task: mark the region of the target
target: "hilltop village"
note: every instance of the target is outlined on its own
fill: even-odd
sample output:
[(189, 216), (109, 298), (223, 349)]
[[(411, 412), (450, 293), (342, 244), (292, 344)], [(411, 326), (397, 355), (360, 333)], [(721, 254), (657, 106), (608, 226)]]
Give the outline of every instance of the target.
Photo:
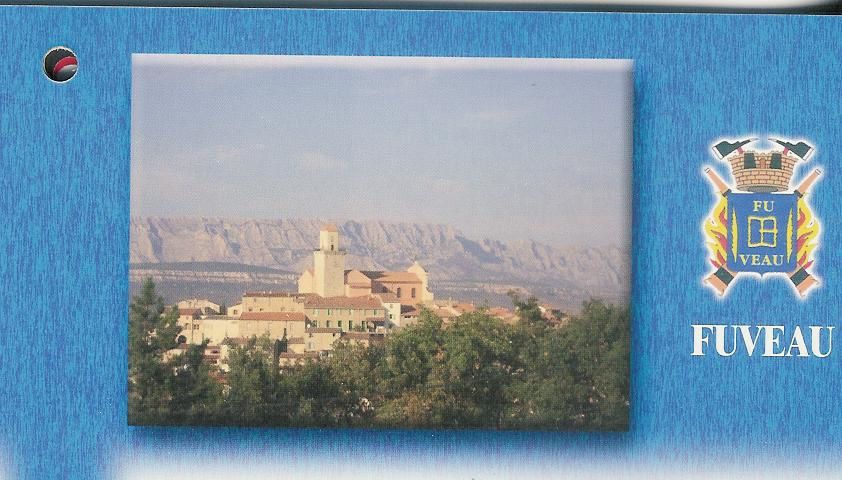
[[(284, 366), (327, 355), (340, 340), (367, 345), (381, 341), (391, 332), (416, 322), (422, 308), (429, 310), (446, 322), (460, 315), (478, 310), (474, 304), (464, 302), (436, 300), (429, 287), (428, 272), (416, 261), (404, 271), (365, 271), (345, 268), (346, 251), (340, 247), (340, 233), (335, 225), (326, 225), (320, 230), (318, 248), (313, 251), (313, 266), (299, 275), (297, 292), (245, 292), (240, 303), (226, 308), (207, 299), (184, 299), (177, 303), (181, 333), (178, 338), (179, 347), (173, 353), (186, 349), (190, 344), (198, 345), (206, 342), (205, 359), (225, 371), (228, 345), (266, 335), (280, 344), (279, 362)], [(518, 321), (516, 313), (506, 308), (491, 308), (487, 313), (510, 323)], [(562, 322), (563, 315), (552, 307), (542, 306), (542, 312), (550, 322)]]

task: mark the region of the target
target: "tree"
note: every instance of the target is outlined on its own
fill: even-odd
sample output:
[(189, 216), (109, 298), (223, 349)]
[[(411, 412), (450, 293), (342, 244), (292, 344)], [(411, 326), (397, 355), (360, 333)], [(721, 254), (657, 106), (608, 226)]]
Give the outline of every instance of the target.
[(530, 326), (545, 325), (545, 321), (537, 298), (533, 296), (523, 299), (515, 290), (511, 290), (507, 293), (510, 298), (521, 323)]
[(383, 396), (382, 406), (376, 410), (376, 421), (383, 426), (422, 427), (431, 427), (443, 424), (443, 419), (435, 418), (434, 406), (446, 404), (445, 393), (440, 385), (431, 385), (428, 381), (435, 364), (442, 359), (444, 336), (442, 320), (427, 309), (422, 309), (417, 323), (403, 328), (388, 336), (383, 352), (379, 373), (382, 381), (380, 390)]
[(383, 398), (380, 387), (382, 383), (381, 369), (384, 352), (383, 345), (373, 345), (367, 346), (340, 341), (335, 344), (332, 353), (325, 361), (330, 370), (331, 382), (337, 389), (337, 397), (334, 404), (336, 420), (338, 424), (350, 426), (368, 424), (374, 416), (376, 409), (382, 404)]
[(176, 339), (182, 328), (177, 323), (179, 312), (174, 308), (165, 313), (163, 298), (157, 295), (154, 282), (149, 278), (144, 281), (140, 294), (134, 297), (130, 306), (129, 319), (129, 390), (128, 394), (129, 400), (128, 410), (129, 422), (133, 424), (157, 424), (166, 423), (169, 411), (169, 402), (172, 396), (169, 386), (168, 377), (173, 374), (164, 361), (165, 353), (177, 346)]
[(575, 402), (577, 387), (569, 366), (570, 359), (563, 346), (564, 330), (544, 330), (541, 335), (536, 335), (527, 330), (520, 329), (518, 360), (519, 366), (513, 374), (513, 380), (507, 391), (508, 408), (504, 415), (503, 426), (507, 428), (528, 429), (568, 429), (573, 427), (581, 409)]
[(528, 331), (520, 355), (524, 366), (509, 390), (510, 406), (505, 418), (508, 428), (536, 428), (610, 430), (619, 430), (627, 428), (629, 400), (629, 309), (607, 305), (595, 299), (584, 303), (581, 314), (572, 318), (566, 326), (556, 329), (546, 329), (541, 335), (534, 335), (534, 331)]
[(210, 374), (217, 369), (208, 365), (204, 360), (204, 354), (208, 344), (207, 339), (202, 345), (190, 345), (185, 352), (174, 356), (165, 364), (172, 373), (167, 377), (169, 381), (169, 389), (171, 397), (169, 402), (168, 423), (188, 425), (203, 424), (212, 424), (216, 422), (219, 409), (222, 402), (222, 387)]
[(333, 378), (330, 367), (326, 363), (318, 361), (312, 361), (292, 370), (293, 374), (292, 378), (295, 391), (299, 395), (297, 415), (294, 420), (296, 424), (306, 426), (319, 426), (323, 427), (336, 426), (340, 421), (342, 415), (340, 388)]
[(460, 315), (445, 331), (441, 362), (437, 362), (432, 372), (429, 384), (443, 386), (446, 394), (443, 398), (451, 398), (446, 404), (451, 404), (456, 408), (450, 408), (441, 415), (447, 427), (486, 427), (499, 428), (506, 405), (506, 390), (511, 381), (517, 357), (513, 329), (497, 318), (481, 311)]
[(424, 385), (433, 367), (434, 360), (442, 353), (443, 343), (443, 329), (442, 320), (427, 309), (423, 309), (420, 314), (417, 323), (404, 328), (389, 336), (386, 347), (383, 370), (386, 387), (392, 393), (402, 390), (415, 388)]
[(224, 423), (234, 425), (257, 426), (277, 426), (290, 425), (297, 414), (298, 404), (290, 382), (282, 376), (274, 357), (275, 344), (267, 335), (260, 337), (253, 337), (244, 344), (240, 345), (229, 344), (230, 348), (228, 358), (229, 371), (227, 377), (229, 390), (223, 406)]
[(581, 426), (590, 429), (621, 430), (628, 426), (630, 358), (630, 313), (628, 307), (619, 307), (605, 304), (600, 301), (592, 300), (584, 303), (582, 313), (565, 329), (567, 338), (563, 346), (567, 352), (576, 383), (583, 390), (578, 401), (583, 406)]

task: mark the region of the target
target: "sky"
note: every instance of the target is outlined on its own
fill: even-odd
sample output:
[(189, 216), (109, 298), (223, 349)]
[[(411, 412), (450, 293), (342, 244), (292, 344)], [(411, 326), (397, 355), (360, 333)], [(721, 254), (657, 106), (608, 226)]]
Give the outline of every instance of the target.
[(244, 218), (319, 218), (333, 221), (376, 220), (453, 225), (473, 239), (534, 240), (554, 246), (583, 245), (628, 245), (630, 235), (633, 63), (623, 60), (494, 59), (485, 58), (276, 56), (221, 55), (133, 55), (131, 210), (133, 216), (189, 216)]

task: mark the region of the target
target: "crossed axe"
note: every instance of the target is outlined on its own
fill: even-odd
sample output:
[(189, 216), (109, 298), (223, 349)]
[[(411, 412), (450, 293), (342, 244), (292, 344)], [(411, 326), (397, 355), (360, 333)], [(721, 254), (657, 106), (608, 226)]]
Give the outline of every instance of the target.
[[(770, 138), (769, 140), (780, 145), (784, 148), (784, 154), (791, 152), (803, 160), (807, 160), (811, 155), (814, 150), (811, 146), (802, 141), (795, 143), (774, 138)], [(722, 141), (712, 147), (715, 155), (721, 160), (728, 156), (735, 151), (742, 152), (742, 148), (746, 145), (758, 140), (757, 138), (750, 138), (734, 142)]]
[[(711, 285), (720, 295), (724, 295), (726, 290), (735, 277), (735, 273), (729, 270), (726, 265), (722, 265), (704, 280)], [(796, 270), (788, 274), (789, 279), (791, 280), (800, 296), (804, 296), (809, 289), (818, 283), (817, 279), (813, 276), (803, 267), (799, 266)], [(726, 198), (731, 193), (731, 189), (717, 173), (710, 168), (706, 168), (704, 172), (720, 194)], [(799, 184), (794, 193), (800, 198), (804, 196), (822, 173), (820, 169), (815, 169)]]

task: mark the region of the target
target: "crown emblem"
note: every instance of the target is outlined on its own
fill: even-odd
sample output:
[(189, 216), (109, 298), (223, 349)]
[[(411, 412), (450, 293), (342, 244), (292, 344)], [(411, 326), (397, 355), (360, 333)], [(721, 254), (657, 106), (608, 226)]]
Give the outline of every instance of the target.
[(734, 141), (723, 140), (712, 146), (715, 157), (729, 163), (735, 186), (728, 185), (711, 167), (705, 168), (705, 173), (718, 194), (718, 200), (703, 226), (710, 257), (710, 261), (715, 269), (704, 281), (722, 296), (740, 273), (753, 273), (763, 276), (769, 273), (786, 274), (798, 294), (803, 297), (819, 281), (806, 270), (813, 265), (820, 224), (813, 214), (805, 197), (821, 174), (821, 169), (815, 169), (792, 190), (792, 177), (800, 163), (807, 161), (814, 151), (813, 147), (802, 141), (797, 143), (773, 138), (768, 139), (776, 146), (773, 150), (759, 150), (746, 148), (757, 138)]

